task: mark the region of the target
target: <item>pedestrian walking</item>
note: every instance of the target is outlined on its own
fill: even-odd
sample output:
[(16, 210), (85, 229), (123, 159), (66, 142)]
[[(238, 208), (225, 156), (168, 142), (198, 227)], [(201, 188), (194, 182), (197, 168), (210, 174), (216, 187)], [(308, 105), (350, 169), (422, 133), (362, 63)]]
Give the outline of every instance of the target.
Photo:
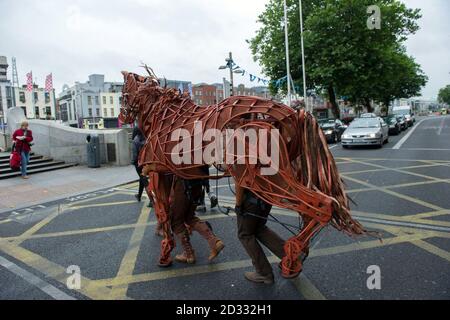
[(132, 162), (139, 177), (139, 187), (138, 192), (135, 196), (138, 202), (142, 201), (141, 200), (143, 191), (148, 186), (148, 182), (147, 178), (142, 175), (143, 168), (139, 164), (139, 155), (141, 150), (144, 145), (146, 140), (140, 129), (136, 126), (133, 131), (132, 138), (133, 141), (132, 146)]
[(258, 283), (271, 284), (274, 282), (274, 276), (272, 268), (260, 244), (261, 243), (278, 257), (282, 259), (285, 254), (283, 249), (285, 241), (273, 231), (266, 226), (267, 218), (271, 210), (272, 206), (264, 201), (258, 198), (251, 192), (246, 189), (236, 186), (236, 208), (238, 232), (238, 238), (251, 259), (256, 272), (245, 272), (244, 276), (247, 280)]
[(20, 153), (21, 157), (21, 175), (23, 179), (28, 179), (27, 170), (27, 166), (29, 162), (31, 149), (33, 138), (32, 131), (28, 129), (29, 125), (28, 121), (22, 121), (20, 128), (14, 131), (12, 139), (15, 145), (15, 149)]

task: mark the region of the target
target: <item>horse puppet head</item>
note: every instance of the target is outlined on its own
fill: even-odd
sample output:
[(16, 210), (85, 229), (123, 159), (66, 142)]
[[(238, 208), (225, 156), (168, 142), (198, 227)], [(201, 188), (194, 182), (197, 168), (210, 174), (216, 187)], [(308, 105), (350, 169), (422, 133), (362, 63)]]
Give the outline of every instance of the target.
[[(160, 94), (160, 90), (158, 78), (150, 68), (146, 66), (144, 66), (149, 74), (150, 75), (145, 77), (137, 74), (125, 71), (121, 71), (124, 77), (124, 85), (122, 91), (123, 102), (120, 110), (119, 119), (124, 123), (133, 123), (143, 111), (141, 108), (147, 103), (152, 103), (156, 101)], [(142, 90), (146, 91), (145, 95), (142, 94)]]

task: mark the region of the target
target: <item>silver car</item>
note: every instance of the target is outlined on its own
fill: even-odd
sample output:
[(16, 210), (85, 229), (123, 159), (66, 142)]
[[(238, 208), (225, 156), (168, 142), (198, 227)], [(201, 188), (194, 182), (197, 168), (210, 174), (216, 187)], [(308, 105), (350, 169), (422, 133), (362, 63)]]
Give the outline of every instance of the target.
[(382, 118), (378, 117), (371, 118), (359, 118), (355, 119), (345, 131), (342, 135), (341, 139), (342, 147), (347, 148), (350, 146), (360, 146), (375, 145), (379, 147), (382, 147), (384, 143), (388, 142), (389, 135), (388, 134), (389, 128)]

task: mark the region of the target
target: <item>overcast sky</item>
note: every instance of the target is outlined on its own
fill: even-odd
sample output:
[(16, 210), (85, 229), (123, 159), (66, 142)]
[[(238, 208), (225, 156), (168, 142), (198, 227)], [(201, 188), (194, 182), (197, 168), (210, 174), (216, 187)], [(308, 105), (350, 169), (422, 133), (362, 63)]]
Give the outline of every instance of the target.
[[(143, 72), (139, 67), (141, 61), (153, 67), (156, 73), (169, 79), (189, 80), (193, 82), (220, 82), (228, 73), (218, 68), (231, 50), (236, 63), (255, 75), (262, 76), (260, 66), (254, 62), (246, 40), (251, 38), (257, 29), (256, 18), (264, 9), (265, 0), (129, 0), (125, 1), (107, 0), (81, 0), (77, 1), (55, 0), (0, 0), (0, 55), (6, 55), (9, 62), (12, 56), (16, 57), (20, 83), (25, 82), (25, 74), (31, 70), (38, 84), (43, 86), (46, 74), (53, 72), (55, 87), (58, 93), (64, 83), (71, 85), (76, 81), (86, 81), (89, 74), (96, 73), (105, 74), (107, 81), (122, 81), (120, 70)], [(420, 24), (422, 29), (408, 41), (408, 52), (416, 58), (431, 79), (423, 92), (425, 98), (436, 97), (438, 89), (450, 83), (450, 27), (449, 22), (450, 0), (404, 0), (408, 6), (420, 8), (424, 11)], [(236, 83), (255, 84), (237, 74)]]

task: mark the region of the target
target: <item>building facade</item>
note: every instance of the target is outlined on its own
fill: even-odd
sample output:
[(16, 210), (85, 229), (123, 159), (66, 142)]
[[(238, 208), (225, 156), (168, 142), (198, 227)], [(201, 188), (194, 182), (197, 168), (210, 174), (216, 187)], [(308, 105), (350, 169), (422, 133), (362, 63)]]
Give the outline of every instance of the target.
[(187, 92), (191, 93), (192, 91), (192, 82), (188, 81), (180, 80), (171, 80), (165, 79), (159, 78), (161, 79), (158, 79), (160, 83), (160, 86), (163, 87), (178, 89), (182, 91), (183, 92)]
[[(224, 79), (222, 83), (215, 83), (211, 85), (203, 83), (194, 85), (192, 98), (197, 105), (204, 106), (213, 105), (219, 103), (223, 100), (229, 97), (230, 93), (230, 86), (229, 82)], [(268, 87), (261, 86), (249, 88), (245, 87), (245, 85), (241, 84), (233, 88), (233, 94), (239, 96), (255, 96), (268, 99), (274, 98), (270, 94)]]
[(64, 85), (63, 90), (59, 95), (58, 102), (62, 122), (73, 127), (79, 127), (100, 128), (105, 127), (110, 128), (118, 126), (118, 117), (122, 100), (122, 93), (123, 83), (113, 82), (105, 82), (104, 75), (96, 74), (91, 74), (87, 82), (83, 83), (77, 82), (71, 87)]
[(14, 88), (15, 104), (18, 107), (23, 108), (25, 116), (29, 119), (37, 119), (54, 120), (57, 118), (56, 113), (56, 109), (54, 91), (46, 92), (44, 88), (40, 88), (36, 85), (33, 85), (33, 91), (27, 91), (27, 86), (23, 85), (22, 87), (18, 88)]
[[(192, 98), (195, 104), (202, 106), (207, 106), (216, 104), (219, 100), (219, 103), (222, 99), (219, 98), (218, 88), (217, 87), (213, 85), (203, 84), (196, 84), (198, 85), (194, 85)], [(223, 95), (223, 90), (222, 92), (222, 97)]]
[(13, 106), (12, 89), (11, 81), (8, 78), (7, 74), (8, 70), (8, 65), (6, 56), (0, 56), (0, 117), (6, 119), (7, 110)]

